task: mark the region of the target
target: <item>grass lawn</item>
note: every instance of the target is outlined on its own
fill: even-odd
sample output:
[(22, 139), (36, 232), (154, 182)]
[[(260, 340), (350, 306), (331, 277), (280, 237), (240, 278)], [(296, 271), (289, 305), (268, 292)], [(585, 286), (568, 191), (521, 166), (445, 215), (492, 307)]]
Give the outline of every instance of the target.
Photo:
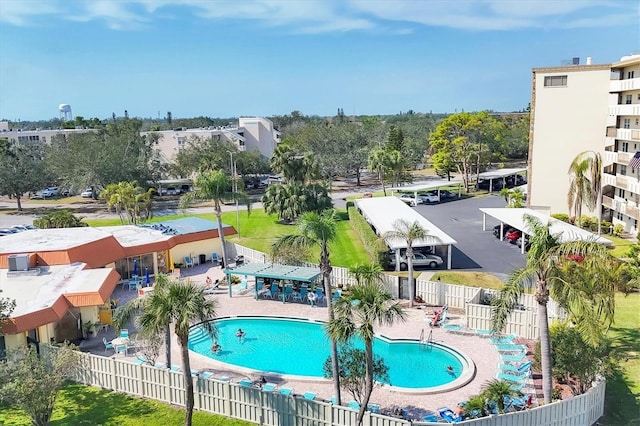
[(605, 415), (603, 424), (613, 426), (640, 425), (640, 299), (640, 293), (635, 293), (626, 297), (622, 294), (616, 294), (615, 324), (610, 331), (610, 336), (615, 339), (615, 347), (620, 352), (622, 360), (618, 363), (619, 370), (608, 380), (606, 390)]
[[(239, 225), (240, 237), (227, 238), (228, 241), (237, 243), (250, 248), (264, 252), (269, 253), (271, 244), (275, 238), (288, 234), (297, 233), (296, 225), (286, 225), (278, 223), (276, 215), (268, 215), (261, 209), (255, 209), (248, 217), (246, 211), (240, 211), (239, 218)], [(330, 247), (331, 262), (334, 266), (349, 267), (359, 263), (363, 264), (371, 261), (360, 240), (348, 221), (348, 216), (344, 210), (338, 210), (337, 234), (338, 238)], [(111, 218), (107, 219), (84, 219), (91, 226), (116, 226), (121, 224), (119, 218)], [(236, 211), (222, 213), (222, 222), (238, 229)], [(167, 221), (184, 217), (184, 215), (172, 215), (168, 216), (156, 217), (149, 222)], [(212, 212), (207, 214), (192, 214), (188, 215), (215, 221), (217, 220)], [(317, 263), (319, 256), (319, 250), (313, 250), (309, 261)]]
[(439, 278), (444, 283), (469, 286), (472, 287), (480, 287), (492, 289), (501, 289), (504, 283), (497, 277), (491, 274), (481, 272), (469, 271), (471, 272), (453, 271), (437, 271), (430, 280), (435, 281)]
[[(175, 425), (184, 423), (184, 411), (159, 402), (131, 397), (127, 395), (76, 384), (72, 384), (65, 387), (58, 395), (51, 421), (51, 425), (59, 426), (66, 425), (74, 426), (89, 425), (142, 426), (156, 426)], [(220, 416), (194, 411), (193, 425), (210, 426), (246, 426), (254, 424)], [(0, 425), (27, 426), (32, 424), (22, 410), (0, 406)]]

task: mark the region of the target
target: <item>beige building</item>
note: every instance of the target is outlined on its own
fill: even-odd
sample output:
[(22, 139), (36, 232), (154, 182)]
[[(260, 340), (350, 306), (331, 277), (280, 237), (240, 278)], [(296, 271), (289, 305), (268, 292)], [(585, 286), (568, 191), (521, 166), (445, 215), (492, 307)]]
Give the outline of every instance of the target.
[[(638, 205), (638, 169), (628, 165), (640, 147), (640, 139), (633, 140), (633, 129), (640, 131), (640, 56), (627, 58), (617, 64), (592, 65), (589, 57), (586, 65), (578, 65), (533, 69), (528, 181), (528, 207), (545, 210), (551, 213), (569, 213), (567, 198), (569, 186), (569, 167), (575, 156), (584, 151), (596, 151), (604, 157), (603, 188), (605, 213), (604, 218), (624, 225), (626, 232), (637, 233)], [(584, 206), (582, 214), (596, 216), (596, 211), (591, 212)]]

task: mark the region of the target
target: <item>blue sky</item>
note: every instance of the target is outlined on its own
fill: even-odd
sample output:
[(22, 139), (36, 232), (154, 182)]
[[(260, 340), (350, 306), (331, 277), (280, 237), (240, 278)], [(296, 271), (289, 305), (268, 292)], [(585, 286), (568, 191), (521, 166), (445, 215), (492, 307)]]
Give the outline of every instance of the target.
[(210, 116), (214, 117), (282, 115), (297, 110), (307, 115), (334, 115), (339, 107), (347, 114), (392, 114), (400, 111), (439, 112), (487, 110), (510, 111), (525, 108), (530, 99), (532, 67), (557, 66), (573, 57), (593, 57), (593, 63), (609, 63), (640, 50), (640, 2), (636, 0), (597, 1), (567, 0), (450, 0), (446, 1), (318, 0), (234, 0), (230, 1), (178, 0), (1, 0), (0, 5), (0, 118), (30, 120), (58, 117), (57, 104), (70, 103), (74, 115), (105, 118), (128, 111), (130, 116), (153, 117), (172, 111), (174, 117)]

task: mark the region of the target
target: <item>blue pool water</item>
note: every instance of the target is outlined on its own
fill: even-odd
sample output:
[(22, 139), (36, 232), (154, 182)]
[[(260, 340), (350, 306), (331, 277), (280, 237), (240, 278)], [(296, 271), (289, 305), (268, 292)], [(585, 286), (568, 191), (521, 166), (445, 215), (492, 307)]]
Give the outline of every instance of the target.
[[(291, 375), (323, 377), (323, 365), (330, 353), (330, 343), (321, 323), (317, 323), (301, 320), (256, 317), (252, 318), (234, 318), (217, 320), (218, 342), (222, 350), (216, 354), (211, 353), (212, 340), (197, 326), (190, 332), (189, 349), (207, 357), (226, 363), (261, 371)], [(374, 342), (374, 354), (382, 357), (389, 370), (390, 385), (408, 388), (427, 388), (441, 385), (451, 382), (461, 375), (463, 367), (462, 362), (452, 353), (437, 346), (425, 346), (411, 341), (389, 342), (376, 338)], [(246, 332), (243, 342), (239, 342), (235, 334), (240, 327)], [(454, 375), (445, 370), (448, 365), (454, 368)], [(364, 348), (359, 341), (354, 346)]]

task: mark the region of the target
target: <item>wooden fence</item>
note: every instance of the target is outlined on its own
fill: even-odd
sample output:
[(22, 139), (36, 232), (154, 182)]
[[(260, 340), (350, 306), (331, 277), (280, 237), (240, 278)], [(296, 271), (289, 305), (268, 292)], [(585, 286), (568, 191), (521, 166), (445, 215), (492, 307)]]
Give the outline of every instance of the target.
[[(315, 400), (311, 401), (297, 396), (287, 396), (251, 387), (244, 387), (234, 383), (203, 378), (196, 375), (194, 379), (194, 393), (195, 409), (264, 425), (343, 426), (354, 425), (357, 412), (349, 408)], [(184, 373), (157, 368), (149, 365), (136, 365), (128, 361), (83, 353), (83, 367), (74, 380), (81, 383), (179, 406), (185, 406)], [(590, 426), (602, 416), (604, 409), (605, 381), (598, 383), (586, 394), (525, 411), (466, 421), (462, 423), (477, 426)], [(373, 426), (435, 425), (436, 423), (416, 421), (411, 422), (397, 418), (366, 412), (362, 425)], [(48, 345), (42, 345), (42, 350), (50, 350)]]

